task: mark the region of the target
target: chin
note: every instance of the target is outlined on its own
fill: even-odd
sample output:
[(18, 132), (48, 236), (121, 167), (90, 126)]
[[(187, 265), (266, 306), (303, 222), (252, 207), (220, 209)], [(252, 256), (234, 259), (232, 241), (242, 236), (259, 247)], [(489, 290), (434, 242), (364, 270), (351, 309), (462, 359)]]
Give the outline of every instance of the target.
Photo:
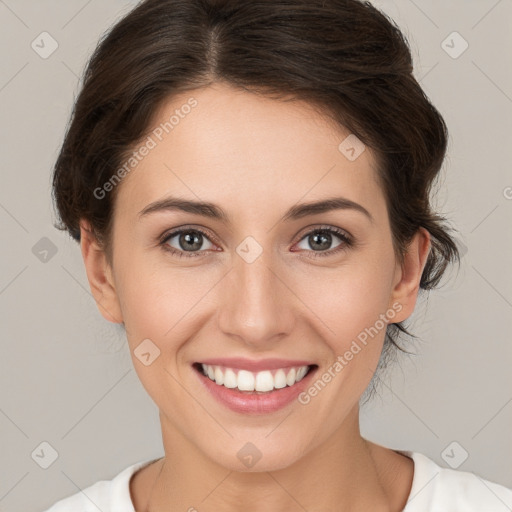
[(230, 440), (222, 447), (218, 445), (218, 449), (212, 451), (212, 446), (208, 446), (203, 453), (214, 462), (230, 471), (245, 473), (256, 473), (282, 470), (291, 466), (301, 459), (305, 450), (301, 450), (296, 438), (289, 436), (290, 442), (289, 446), (284, 444), (264, 438), (267, 433), (251, 441), (249, 436), (242, 434), (238, 440)]

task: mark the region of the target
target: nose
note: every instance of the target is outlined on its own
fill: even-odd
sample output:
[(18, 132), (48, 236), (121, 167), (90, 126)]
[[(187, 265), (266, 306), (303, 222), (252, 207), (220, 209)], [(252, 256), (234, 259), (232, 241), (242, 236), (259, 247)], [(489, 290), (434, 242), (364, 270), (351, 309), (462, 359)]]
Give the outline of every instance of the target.
[(286, 281), (285, 273), (282, 265), (276, 265), (268, 251), (264, 251), (255, 261), (249, 263), (242, 258), (235, 255), (232, 269), (223, 281), (220, 291), (218, 320), (220, 330), (227, 336), (235, 337), (246, 344), (263, 350), (272, 348), (277, 341), (290, 334), (294, 324), (294, 304), (297, 300)]

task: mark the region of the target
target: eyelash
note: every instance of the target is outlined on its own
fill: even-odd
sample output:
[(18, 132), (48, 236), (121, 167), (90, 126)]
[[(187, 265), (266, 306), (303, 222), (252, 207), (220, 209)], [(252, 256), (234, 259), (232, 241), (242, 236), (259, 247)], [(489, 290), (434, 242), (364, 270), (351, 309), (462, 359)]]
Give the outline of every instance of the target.
[[(353, 239), (346, 233), (338, 228), (330, 227), (319, 227), (311, 230), (302, 236), (297, 243), (301, 241), (305, 238), (314, 233), (326, 233), (333, 234), (340, 238), (342, 242), (336, 248), (326, 251), (305, 251), (312, 253), (314, 258), (319, 257), (333, 256), (341, 251), (346, 250), (354, 245)], [(169, 246), (167, 242), (172, 238), (183, 233), (190, 232), (196, 232), (200, 233), (210, 241), (210, 236), (202, 229), (194, 227), (195, 228), (181, 228), (177, 230), (166, 233), (160, 238), (160, 244), (165, 251), (169, 252), (173, 255), (179, 257), (195, 257), (202, 256), (205, 251), (182, 251)]]

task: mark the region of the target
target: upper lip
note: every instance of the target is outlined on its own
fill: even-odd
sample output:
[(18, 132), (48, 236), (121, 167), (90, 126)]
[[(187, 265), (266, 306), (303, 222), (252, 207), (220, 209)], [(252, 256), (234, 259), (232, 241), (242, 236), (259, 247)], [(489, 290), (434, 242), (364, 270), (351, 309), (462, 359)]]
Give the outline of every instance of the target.
[(199, 361), (199, 364), (204, 364), (214, 366), (222, 366), (230, 368), (259, 372), (258, 371), (292, 367), (311, 366), (315, 364), (305, 360), (298, 360), (270, 358), (266, 359), (254, 360), (238, 357), (236, 358), (212, 358)]

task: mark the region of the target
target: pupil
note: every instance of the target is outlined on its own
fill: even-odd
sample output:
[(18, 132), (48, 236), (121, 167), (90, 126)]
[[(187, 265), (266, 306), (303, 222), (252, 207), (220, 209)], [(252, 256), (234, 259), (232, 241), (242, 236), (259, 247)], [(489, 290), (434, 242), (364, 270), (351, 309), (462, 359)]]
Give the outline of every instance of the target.
[(180, 236), (180, 243), (185, 250), (193, 250), (201, 248), (202, 234), (193, 232), (188, 232), (184, 233)]
[(321, 249), (328, 249), (330, 245), (331, 237), (331, 235), (327, 233), (327, 234), (323, 232), (318, 232), (310, 237), (313, 241), (311, 245), (312, 248), (316, 248)]

